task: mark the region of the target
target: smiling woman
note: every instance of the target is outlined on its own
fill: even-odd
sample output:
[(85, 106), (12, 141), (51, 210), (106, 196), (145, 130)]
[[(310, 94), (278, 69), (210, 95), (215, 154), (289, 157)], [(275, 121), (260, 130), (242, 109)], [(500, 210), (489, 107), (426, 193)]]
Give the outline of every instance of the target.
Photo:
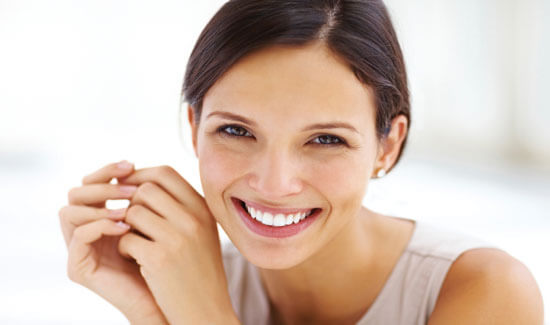
[[(92, 289), (116, 306), (134, 323), (319, 324), (542, 324), (542, 300), (536, 282), (522, 263), (488, 243), (470, 236), (442, 231), (424, 222), (380, 214), (361, 205), (370, 181), (391, 171), (403, 153), (411, 120), (405, 63), (388, 13), (381, 0), (231, 0), (221, 7), (199, 36), (188, 63), (182, 94), (187, 110), (194, 150), (198, 159), (203, 198), (175, 170), (167, 166), (138, 170), (128, 163), (111, 164), (83, 178), (83, 186), (70, 190), (69, 205), (59, 212), (69, 253), (69, 273), (72, 279)], [(126, 198), (132, 203), (126, 211), (106, 211), (105, 199)], [(217, 229), (219, 223), (231, 241), (221, 248)], [(120, 184), (107, 184), (115, 177)]]
[[(370, 179), (390, 171), (399, 160), (404, 149), (411, 120), (407, 79), (403, 57), (387, 11), (382, 1), (241, 1), (226, 2), (202, 31), (189, 60), (183, 88), (195, 151), (198, 158), (205, 199), (213, 215), (232, 241), (224, 248), (224, 261), (233, 307), (243, 323), (255, 324), (280, 323), (396, 324), (501, 323), (513, 324), (542, 324), (542, 303), (539, 291), (531, 275), (520, 262), (490, 244), (476, 238), (445, 233), (417, 221), (382, 215), (360, 206)], [(530, 302), (529, 306), (506, 306), (519, 296)], [(527, 285), (518, 287), (516, 275)]]

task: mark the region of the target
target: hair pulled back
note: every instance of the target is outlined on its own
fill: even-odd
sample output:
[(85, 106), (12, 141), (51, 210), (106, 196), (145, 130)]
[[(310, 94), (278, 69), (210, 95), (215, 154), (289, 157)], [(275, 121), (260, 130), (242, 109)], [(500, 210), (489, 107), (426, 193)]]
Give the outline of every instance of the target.
[[(200, 118), (204, 96), (213, 84), (234, 64), (241, 58), (253, 52), (272, 45), (290, 45), (301, 46), (313, 41), (322, 41), (334, 53), (345, 60), (359, 81), (372, 88), (375, 95), (376, 111), (376, 134), (379, 140), (383, 140), (389, 134), (392, 119), (400, 114), (406, 117), (410, 126), (410, 103), (404, 59), (387, 9), (381, 0), (230, 0), (223, 5), (203, 29), (191, 53), (187, 66), (182, 89), (182, 100), (192, 106), (197, 124)], [(406, 136), (396, 161), (398, 162), (406, 143)]]

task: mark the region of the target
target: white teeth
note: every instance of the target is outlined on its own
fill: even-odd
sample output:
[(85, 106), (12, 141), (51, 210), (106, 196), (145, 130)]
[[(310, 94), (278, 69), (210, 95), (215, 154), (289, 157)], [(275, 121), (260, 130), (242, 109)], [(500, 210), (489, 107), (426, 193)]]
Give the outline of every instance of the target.
[(254, 218), (258, 221), (262, 222), (263, 218), (263, 215), (261, 211), (257, 210), (253, 210), (254, 212)]
[(251, 217), (256, 220), (270, 226), (279, 227), (292, 224), (293, 223), (297, 223), (304, 219), (311, 214), (312, 210), (308, 213), (305, 212), (287, 215), (282, 214), (278, 214), (274, 215), (268, 212), (263, 212), (252, 207), (249, 207), (245, 205)]
[(280, 226), (284, 226), (286, 223), (286, 219), (284, 215), (282, 214), (278, 214), (274, 216), (273, 222), (273, 226), (280, 227)]
[(293, 220), (293, 215), (287, 215), (285, 224), (288, 225), (292, 224)]
[(272, 226), (273, 224), (273, 216), (272, 214), (268, 212), (264, 212), (263, 215), (262, 219), (262, 223)]

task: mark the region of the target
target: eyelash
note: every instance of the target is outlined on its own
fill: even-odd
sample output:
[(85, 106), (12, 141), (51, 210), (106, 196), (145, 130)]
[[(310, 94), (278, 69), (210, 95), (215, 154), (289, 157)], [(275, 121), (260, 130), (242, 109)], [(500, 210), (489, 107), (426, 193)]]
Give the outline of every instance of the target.
[[(222, 125), (215, 131), (222, 136), (227, 137), (237, 138), (242, 137), (250, 137), (252, 136), (248, 130), (243, 127), (236, 125)], [(325, 143), (310, 143), (315, 146), (328, 147), (332, 147), (347, 146), (347, 142), (339, 137), (333, 135), (327, 134), (323, 134), (316, 137), (315, 139), (318, 139), (322, 137), (328, 137), (332, 140), (329, 141), (337, 141), (339, 142)], [(250, 136), (244, 135), (239, 135), (226, 131), (229, 129), (234, 129), (232, 130), (238, 129), (239, 131), (243, 131), (249, 134)]]

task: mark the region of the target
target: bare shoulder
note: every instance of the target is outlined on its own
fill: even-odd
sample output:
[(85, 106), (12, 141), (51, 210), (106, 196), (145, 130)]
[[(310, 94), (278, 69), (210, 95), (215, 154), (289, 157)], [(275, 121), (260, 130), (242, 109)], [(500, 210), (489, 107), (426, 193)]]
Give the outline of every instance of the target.
[(448, 324), (525, 324), (542, 325), (544, 316), (542, 297), (535, 279), (525, 265), (502, 250), (491, 248), (479, 248), (466, 251), (452, 264), (442, 286), (436, 305), (428, 323), (429, 325)]

